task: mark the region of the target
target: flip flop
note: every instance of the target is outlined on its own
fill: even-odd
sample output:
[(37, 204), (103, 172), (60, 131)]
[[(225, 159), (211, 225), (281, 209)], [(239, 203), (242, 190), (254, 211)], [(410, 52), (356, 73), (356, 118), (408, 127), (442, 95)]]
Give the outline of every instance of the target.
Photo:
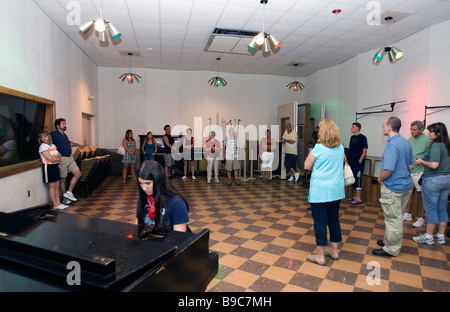
[(341, 258), (338, 256), (333, 256), (329, 251), (325, 251), (324, 255), (333, 259), (334, 260), (338, 260)]
[(349, 198), (347, 198), (347, 200), (353, 202), (351, 201), (355, 201), (355, 198), (353, 197)]
[(357, 204), (361, 204), (364, 202), (360, 201), (359, 201), (355, 199), (350, 203)]
[(316, 257), (316, 255), (312, 254), (311, 254), (307, 256), (307, 260), (314, 263), (319, 264), (319, 265), (323, 266), (327, 263), (324, 261), (322, 262), (317, 260)]

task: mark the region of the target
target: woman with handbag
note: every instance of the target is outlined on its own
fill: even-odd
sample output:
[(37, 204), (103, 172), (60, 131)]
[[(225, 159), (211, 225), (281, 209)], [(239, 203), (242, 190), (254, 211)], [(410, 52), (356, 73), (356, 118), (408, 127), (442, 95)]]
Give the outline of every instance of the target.
[(131, 165), (131, 173), (133, 177), (133, 181), (136, 181), (136, 159), (135, 155), (136, 149), (136, 143), (133, 137), (133, 132), (129, 128), (126, 132), (124, 139), (122, 141), (122, 146), (123, 146), (125, 150), (124, 154), (122, 158), (123, 167), (122, 172), (122, 182), (125, 183), (128, 172), (128, 169)]
[[(424, 157), (416, 159), (415, 164), (424, 166), (422, 178), (422, 197), (425, 211), (426, 227), (426, 232), (419, 236), (413, 238), (413, 240), (419, 243), (425, 243), (433, 246), (435, 237), (439, 244), (445, 244), (445, 233), (449, 219), (448, 215), (447, 206), (450, 190), (450, 141), (445, 124), (438, 122), (432, 124), (427, 127), (429, 138), (433, 141)], [(437, 227), (438, 232), (434, 234)]]
[[(339, 216), (340, 200), (345, 197), (343, 165), (344, 163), (344, 148), (341, 142), (338, 126), (332, 121), (325, 119), (320, 122), (319, 126), (318, 141), (306, 159), (304, 164), (304, 168), (312, 171), (308, 198), (311, 205), (312, 214), (314, 222), (314, 230), (316, 238), (316, 254), (310, 254), (307, 258), (308, 261), (321, 265), (325, 265), (325, 255), (335, 260), (339, 260), (338, 245), (342, 240)], [(327, 236), (327, 226), (330, 233), (330, 247), (326, 252), (324, 248), (328, 245)]]

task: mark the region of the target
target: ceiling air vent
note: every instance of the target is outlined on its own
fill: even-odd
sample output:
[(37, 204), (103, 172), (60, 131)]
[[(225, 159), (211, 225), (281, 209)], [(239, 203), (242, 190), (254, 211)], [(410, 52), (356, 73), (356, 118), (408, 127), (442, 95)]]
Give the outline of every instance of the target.
[(259, 32), (251, 31), (240, 30), (224, 29), (216, 28), (213, 32), (205, 48), (205, 51), (210, 52), (230, 53), (237, 54), (241, 54), (250, 55), (252, 54), (248, 47), (249, 44), (253, 37), (257, 35)]

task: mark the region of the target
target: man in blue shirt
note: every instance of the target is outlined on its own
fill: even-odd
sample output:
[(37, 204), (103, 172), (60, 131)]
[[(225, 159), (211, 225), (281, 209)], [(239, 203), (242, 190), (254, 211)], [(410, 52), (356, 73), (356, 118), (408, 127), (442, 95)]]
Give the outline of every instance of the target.
[(385, 238), (376, 242), (383, 248), (373, 250), (374, 255), (387, 257), (394, 256), (398, 256), (402, 245), (403, 231), (403, 227), (402, 216), (404, 212), (413, 187), (413, 183), (410, 172), (410, 165), (416, 164), (410, 143), (398, 133), (401, 126), (401, 120), (396, 117), (391, 117), (386, 119), (383, 125), (383, 134), (389, 138), (382, 157), (382, 166), (380, 175), (377, 180), (381, 185), (381, 192), (380, 203), (384, 213), (385, 225)]
[[(76, 146), (82, 149), (84, 146), (80, 144), (70, 141), (65, 132), (67, 128), (65, 119), (60, 118), (55, 120), (55, 131), (50, 133), (54, 144), (57, 148), (58, 152), (60, 152), (62, 156), (60, 162), (60, 188), (62, 192), (64, 199), (64, 204), (69, 204), (72, 202), (77, 200), (74, 196), (72, 192), (76, 184), (81, 176), (81, 172), (72, 156), (72, 147)], [(73, 175), (68, 188), (66, 192), (66, 179), (68, 175), (70, 171)]]

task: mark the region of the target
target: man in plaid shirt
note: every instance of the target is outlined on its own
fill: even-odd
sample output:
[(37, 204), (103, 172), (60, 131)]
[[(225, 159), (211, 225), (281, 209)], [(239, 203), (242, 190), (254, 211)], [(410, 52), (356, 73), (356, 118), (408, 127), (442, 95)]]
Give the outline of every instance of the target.
[(238, 172), (240, 169), (240, 160), (238, 159), (239, 149), (239, 141), (237, 137), (235, 137), (235, 132), (234, 128), (229, 128), (229, 136), (225, 138), (223, 142), (223, 146), (224, 158), (226, 162), (226, 168), (228, 179), (228, 186), (232, 186), (231, 174), (234, 169), (235, 184), (239, 186), (240, 184), (238, 181)]

